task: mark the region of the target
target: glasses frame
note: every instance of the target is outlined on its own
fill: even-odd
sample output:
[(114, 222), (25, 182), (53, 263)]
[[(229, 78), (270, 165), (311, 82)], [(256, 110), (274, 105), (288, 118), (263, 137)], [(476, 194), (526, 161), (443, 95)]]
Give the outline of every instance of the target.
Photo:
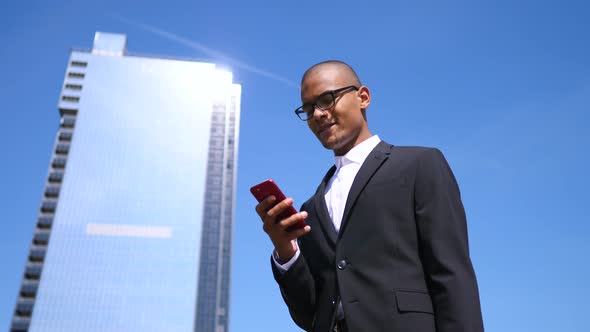
[[(294, 111), (298, 118), (303, 121), (307, 121), (312, 118), (315, 112), (316, 108), (322, 111), (326, 111), (334, 107), (336, 103), (336, 98), (339, 96), (337, 95), (347, 91), (348, 90), (352, 89), (357, 92), (360, 88), (354, 85), (350, 85), (345, 87), (334, 90), (325, 91), (316, 98), (316, 102), (311, 104), (304, 104), (299, 107)], [(318, 100), (319, 100), (327, 95), (332, 95), (332, 103), (329, 107), (325, 108), (322, 107), (317, 104)], [(307, 106), (312, 106), (313, 108), (312, 113), (311, 111), (310, 115), (303, 109)]]

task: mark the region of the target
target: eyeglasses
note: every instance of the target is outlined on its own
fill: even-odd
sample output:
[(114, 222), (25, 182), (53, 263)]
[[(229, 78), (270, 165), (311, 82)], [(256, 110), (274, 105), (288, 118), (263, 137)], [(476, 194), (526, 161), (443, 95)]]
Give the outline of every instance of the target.
[(334, 90), (327, 91), (318, 96), (315, 102), (310, 104), (305, 104), (296, 109), (295, 113), (301, 120), (306, 121), (312, 118), (314, 114), (316, 107), (323, 111), (329, 110), (334, 106), (336, 102), (336, 98), (348, 90), (352, 89), (356, 91), (360, 89), (353, 85)]

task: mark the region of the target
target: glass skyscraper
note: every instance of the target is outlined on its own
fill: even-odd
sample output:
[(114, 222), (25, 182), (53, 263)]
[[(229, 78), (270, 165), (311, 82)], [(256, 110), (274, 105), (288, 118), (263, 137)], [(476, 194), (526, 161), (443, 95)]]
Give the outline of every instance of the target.
[(13, 331), (228, 331), (230, 274), (236, 179), (241, 87), (233, 82), (232, 74), (210, 63), (127, 54), (125, 35), (96, 33), (92, 50), (72, 50), (58, 104), (60, 121), (33, 237), (11, 325)]

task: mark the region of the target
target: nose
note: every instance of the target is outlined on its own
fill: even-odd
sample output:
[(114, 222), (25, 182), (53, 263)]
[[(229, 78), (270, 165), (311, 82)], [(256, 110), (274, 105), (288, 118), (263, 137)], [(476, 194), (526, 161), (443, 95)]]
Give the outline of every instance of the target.
[(316, 105), (312, 105), (314, 106), (314, 111), (311, 118), (321, 118), (325, 116), (327, 112), (324, 110), (320, 108)]

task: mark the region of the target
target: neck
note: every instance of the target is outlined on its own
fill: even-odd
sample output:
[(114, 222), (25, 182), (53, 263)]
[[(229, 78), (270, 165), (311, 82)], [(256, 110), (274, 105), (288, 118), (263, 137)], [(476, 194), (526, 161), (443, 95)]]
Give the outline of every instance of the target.
[(333, 150), (336, 157), (337, 156), (343, 156), (356, 146), (373, 136), (370, 132), (367, 127), (367, 129), (362, 131), (357, 137), (338, 149)]

